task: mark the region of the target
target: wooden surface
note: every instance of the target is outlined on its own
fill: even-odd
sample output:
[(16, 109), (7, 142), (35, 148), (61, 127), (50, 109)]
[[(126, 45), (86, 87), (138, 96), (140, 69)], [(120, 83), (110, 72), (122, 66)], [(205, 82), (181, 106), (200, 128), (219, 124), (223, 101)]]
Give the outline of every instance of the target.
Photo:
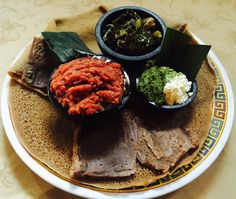
[[(236, 93), (236, 69), (235, 65), (236, 45), (236, 0), (207, 0), (209, 1), (199, 0), (184, 1), (178, 0), (162, 0), (144, 1), (140, 0), (126, 1), (121, 0), (117, 1), (73, 0), (1, 0), (0, 3), (0, 77), (1, 83), (10, 64), (17, 54), (32, 37), (40, 33), (44, 28), (50, 19), (57, 17), (74, 15), (102, 4), (112, 7), (124, 5), (135, 5), (145, 7), (158, 13), (169, 22), (174, 21), (182, 23), (188, 23), (190, 30), (207, 44), (211, 44), (213, 50), (221, 61), (230, 78), (234, 93)], [(40, 178), (29, 169), (18, 157), (9, 143), (1, 123), (0, 124), (0, 198), (16, 199), (38, 198), (42, 199), (57, 198), (64, 199), (75, 198), (79, 198), (55, 188)], [(236, 147), (235, 143), (236, 137), (236, 125), (233, 125), (230, 137), (223, 151), (212, 166), (203, 174), (194, 181), (183, 188), (163, 197), (167, 199), (180, 199), (184, 198), (195, 199), (219, 199), (223, 198), (232, 199), (236, 197)]]

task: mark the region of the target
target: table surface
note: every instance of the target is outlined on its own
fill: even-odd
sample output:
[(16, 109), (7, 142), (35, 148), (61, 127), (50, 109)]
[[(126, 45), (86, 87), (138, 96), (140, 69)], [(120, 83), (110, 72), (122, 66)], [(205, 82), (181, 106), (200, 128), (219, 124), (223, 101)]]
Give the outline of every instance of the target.
[[(133, 5), (142, 6), (154, 11), (161, 10), (164, 17), (170, 20), (178, 20), (189, 24), (189, 29), (206, 43), (211, 44), (213, 50), (221, 61), (230, 78), (234, 93), (236, 93), (236, 79), (234, 76), (236, 73), (235, 61), (236, 49), (236, 0), (207, 0), (193, 0), (189, 1), (173, 0), (155, 0), (151, 1), (133, 0), (126, 1), (122, 0), (116, 1), (76, 0), (0, 0), (0, 81), (2, 82), (8, 69), (10, 64), (16, 55), (33, 36), (39, 34), (44, 28), (50, 19), (57, 17), (75, 15), (88, 9), (102, 4), (111, 7), (126, 5)], [(0, 122), (0, 198), (16, 199), (38, 198), (42, 199), (55, 198), (79, 198), (58, 189), (47, 183), (31, 171), (18, 157), (11, 146), (5, 134), (2, 124)], [(235, 198), (236, 192), (235, 186), (236, 182), (236, 145), (234, 144), (236, 137), (236, 126), (234, 123), (230, 137), (223, 151), (211, 167), (198, 178), (191, 183), (181, 189), (167, 195), (162, 198), (168, 199), (175, 198), (208, 199)]]

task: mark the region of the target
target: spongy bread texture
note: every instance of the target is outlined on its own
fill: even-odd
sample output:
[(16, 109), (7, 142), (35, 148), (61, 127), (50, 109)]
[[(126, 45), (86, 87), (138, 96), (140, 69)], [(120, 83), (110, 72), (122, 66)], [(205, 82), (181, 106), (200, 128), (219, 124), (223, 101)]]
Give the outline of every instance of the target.
[(71, 149), (73, 141), (73, 124), (66, 120), (56, 111), (54, 109), (47, 100), (36, 94), (23, 88), (19, 85), (12, 82), (11, 87), (9, 99), (10, 99), (10, 110), (14, 127), (18, 137), (29, 153), (31, 154), (42, 163), (47, 165), (55, 171), (64, 176), (68, 177), (68, 171), (71, 165), (71, 157), (72, 159)]
[[(9, 99), (11, 116), (15, 130), (21, 142), (31, 155), (42, 163), (46, 165), (51, 169), (64, 176), (69, 178), (69, 170), (71, 165), (72, 157), (73, 133), (74, 125), (59, 114), (51, 105), (46, 98), (44, 98), (20, 86), (12, 81), (11, 84)], [(81, 38), (92, 51), (99, 52), (98, 47), (95, 42), (94, 28), (97, 20), (102, 14), (97, 7), (79, 16), (52, 20), (44, 31), (71, 31), (79, 33)], [(11, 70), (16, 71), (21, 70), (27, 62), (27, 60), (32, 42), (30, 42), (26, 47), (16, 63), (12, 66)], [(76, 26), (75, 23), (79, 23)]]
[[(69, 180), (69, 171), (71, 164), (72, 155), (73, 135), (74, 126), (57, 112), (46, 99), (12, 82), (10, 89), (9, 103), (13, 124), (18, 137), (21, 142), (32, 156), (46, 166)], [(197, 98), (191, 106), (176, 113), (179, 124), (189, 129), (189, 136), (194, 144), (200, 147), (203, 143), (208, 132), (208, 129), (211, 121), (213, 94), (216, 83), (214, 73), (207, 63), (204, 63), (197, 77), (199, 89)], [(95, 39), (94, 31), (96, 23), (102, 13), (96, 8), (87, 12), (75, 17), (58, 19), (51, 21), (46, 29), (48, 31), (74, 31), (79, 33), (81, 37), (93, 52), (99, 52)], [(160, 175), (154, 171), (142, 166), (137, 162), (135, 175), (124, 179), (108, 180), (80, 180), (80, 182), (102, 188), (116, 189), (133, 186), (147, 185), (168, 174)], [(185, 157), (176, 167), (188, 163), (194, 159), (196, 153)], [(15, 64), (14, 68), (22, 67), (27, 56), (22, 55), (23, 59), (19, 62)]]
[[(192, 141), (197, 146), (196, 149), (189, 154), (188, 153), (175, 165), (174, 169), (176, 169), (191, 162), (195, 157), (198, 151), (203, 144), (208, 133), (208, 130), (211, 122), (212, 110), (212, 104), (214, 97), (214, 91), (216, 83), (216, 79), (215, 74), (205, 61), (200, 71), (197, 78), (198, 84), (198, 94), (197, 98), (192, 105), (176, 113), (175, 112), (176, 116), (172, 116), (178, 119), (177, 120), (178, 125), (182, 127), (187, 128), (189, 133), (189, 137)], [(136, 174), (130, 177), (122, 179), (113, 180), (105, 179), (107, 180), (84, 179), (80, 179), (83, 183), (97, 187), (111, 189), (119, 189), (127, 187), (136, 186), (144, 186), (149, 184), (171, 173), (172, 170), (164, 174), (160, 174), (139, 164), (137, 161), (136, 168)], [(133, 119), (132, 113), (129, 118)], [(162, 117), (166, 117), (166, 115), (162, 115)], [(169, 125), (168, 120), (166, 125)], [(139, 131), (142, 129), (138, 129)]]

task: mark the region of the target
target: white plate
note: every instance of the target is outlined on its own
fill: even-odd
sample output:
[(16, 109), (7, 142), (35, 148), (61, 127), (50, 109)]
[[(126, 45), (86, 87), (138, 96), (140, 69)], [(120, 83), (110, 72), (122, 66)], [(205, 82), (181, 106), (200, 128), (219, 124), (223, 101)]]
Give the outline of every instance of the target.
[[(46, 181), (58, 188), (76, 195), (89, 198), (99, 198), (104, 199), (117, 198), (124, 198), (128, 199), (133, 198), (139, 199), (157, 197), (171, 192), (180, 188), (189, 183), (203, 173), (214, 161), (220, 153), (225, 145), (230, 133), (233, 121), (234, 105), (232, 89), (226, 73), (221, 63), (214, 53), (210, 51), (209, 55), (217, 75), (217, 79), (216, 98), (214, 104), (214, 110), (211, 127), (207, 138), (204, 145), (193, 162), (188, 165), (177, 170), (171, 175), (159, 180), (150, 187), (140, 188), (136, 191), (126, 190), (121, 193), (109, 192), (105, 192), (91, 189), (76, 185), (61, 178), (55, 175), (37, 162), (30, 155), (21, 144), (17, 137), (13, 127), (10, 115), (8, 101), (9, 83), (10, 85), (10, 77), (6, 76), (3, 84), (1, 104), (2, 121), (8, 138), (12, 146), (18, 155), (25, 163), (29, 168)], [(24, 48), (18, 55), (12, 64), (13, 65), (20, 59), (26, 48)]]

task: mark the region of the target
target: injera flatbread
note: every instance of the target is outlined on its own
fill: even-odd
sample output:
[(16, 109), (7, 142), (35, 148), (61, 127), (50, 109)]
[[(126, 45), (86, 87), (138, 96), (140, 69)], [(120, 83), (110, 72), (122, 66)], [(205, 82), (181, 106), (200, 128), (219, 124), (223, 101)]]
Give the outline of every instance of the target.
[(126, 177), (135, 174), (136, 163), (137, 145), (137, 126), (134, 121), (124, 117), (124, 114), (120, 113), (117, 113), (108, 117), (104, 117), (96, 120), (92, 122), (87, 122), (86, 124), (82, 124), (80, 131), (73, 136), (75, 136), (73, 150), (73, 161), (71, 169), (71, 174), (74, 178), (83, 176), (109, 178)]
[[(51, 105), (46, 99), (20, 86), (12, 81), (11, 83), (9, 101), (12, 120), (15, 130), (20, 141), (31, 155), (49, 168), (56, 172), (64, 177), (69, 178), (69, 172), (71, 164), (72, 155), (73, 133), (74, 125), (62, 117)], [(199, 88), (197, 97), (193, 104), (187, 108), (177, 112), (177, 116), (170, 116), (177, 118), (176, 124), (180, 124), (191, 132), (189, 136), (193, 142), (197, 143), (199, 147), (203, 144), (208, 131), (211, 120), (212, 110), (212, 104), (214, 96), (214, 91), (216, 83), (216, 78), (213, 71), (205, 61), (197, 77), (198, 86)], [(96, 8), (87, 12), (75, 17), (56, 19), (50, 22), (46, 30), (49, 31), (73, 31), (78, 33), (91, 50), (95, 52), (99, 52), (95, 39), (94, 31), (97, 20), (103, 14)], [(83, 183), (98, 187), (115, 189), (133, 186), (146, 185), (162, 177), (168, 173), (161, 175), (152, 170), (142, 166), (137, 161), (136, 168), (136, 174), (130, 177), (112, 180), (83, 180)], [(13, 69), (21, 68), (26, 62), (29, 49), (26, 49), (26, 51), (15, 65)], [(187, 155), (175, 167), (188, 163), (193, 160), (197, 152)], [(133, 111), (129, 111), (128, 115), (134, 120)]]

